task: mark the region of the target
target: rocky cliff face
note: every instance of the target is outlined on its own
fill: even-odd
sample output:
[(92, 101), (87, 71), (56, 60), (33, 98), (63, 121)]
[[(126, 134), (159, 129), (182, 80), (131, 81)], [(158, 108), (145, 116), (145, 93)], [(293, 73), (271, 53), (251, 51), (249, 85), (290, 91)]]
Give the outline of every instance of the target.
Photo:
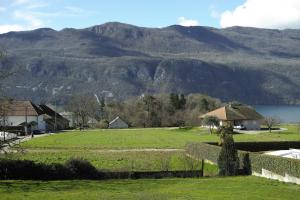
[(6, 90), (10, 95), (19, 98), (28, 98), (35, 101), (50, 102), (53, 98), (55, 91), (61, 104), (73, 93), (85, 93), (89, 92), (113, 98), (124, 98), (145, 93), (177, 92), (182, 93), (204, 93), (227, 101), (236, 100), (253, 104), (267, 104), (300, 103), (300, 66), (300, 30), (275, 30), (237, 27), (222, 29), (216, 29), (208, 27), (184, 27), (176, 25), (160, 29), (152, 28), (145, 28), (119, 23), (109, 23), (84, 29), (64, 29), (60, 31), (49, 29), (40, 29), (24, 32), (12, 32), (0, 35), (0, 45), (6, 48), (9, 57), (1, 64), (0, 69), (17, 71), (16, 75), (5, 81)]

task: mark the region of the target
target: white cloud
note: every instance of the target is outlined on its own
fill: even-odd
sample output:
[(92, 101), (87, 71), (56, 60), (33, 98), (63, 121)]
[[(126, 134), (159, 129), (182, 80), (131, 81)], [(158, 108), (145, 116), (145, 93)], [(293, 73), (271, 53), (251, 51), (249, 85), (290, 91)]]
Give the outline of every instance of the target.
[(14, 17), (18, 19), (20, 19), (26, 21), (26, 22), (30, 28), (31, 29), (38, 28), (44, 25), (44, 23), (33, 14), (29, 12), (27, 12), (15, 11), (13, 14)]
[(277, 29), (294, 28), (300, 28), (300, 0), (246, 0), (245, 3), (237, 7), (232, 11), (228, 10), (222, 13), (220, 19), (220, 23), (221, 27), (239, 26), (243, 26), (265, 28), (273, 28)]
[(0, 25), (0, 34), (5, 33), (12, 31), (21, 31), (26, 29), (26, 28), (20, 25), (16, 24), (9, 24), (5, 25)]
[(184, 26), (198, 26), (199, 24), (200, 23), (196, 20), (190, 19), (188, 19), (184, 17), (179, 17), (178, 20), (178, 24)]

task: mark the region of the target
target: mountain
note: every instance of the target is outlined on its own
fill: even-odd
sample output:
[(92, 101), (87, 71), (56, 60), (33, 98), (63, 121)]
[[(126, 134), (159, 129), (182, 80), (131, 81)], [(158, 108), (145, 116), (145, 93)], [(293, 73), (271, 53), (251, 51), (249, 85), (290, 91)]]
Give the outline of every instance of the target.
[(9, 95), (19, 98), (42, 102), (53, 102), (54, 96), (62, 105), (73, 93), (91, 93), (112, 98), (123, 99), (145, 93), (204, 93), (228, 101), (235, 100), (251, 104), (300, 104), (300, 30), (278, 30), (238, 27), (219, 29), (208, 27), (186, 27), (175, 25), (163, 28), (147, 28), (114, 22), (82, 29), (67, 28), (60, 31), (47, 28), (21, 32), (11, 32), (0, 35), (0, 45), (6, 49), (8, 56), (0, 66), (1, 70), (9, 70), (17, 73), (5, 81), (6, 90)]

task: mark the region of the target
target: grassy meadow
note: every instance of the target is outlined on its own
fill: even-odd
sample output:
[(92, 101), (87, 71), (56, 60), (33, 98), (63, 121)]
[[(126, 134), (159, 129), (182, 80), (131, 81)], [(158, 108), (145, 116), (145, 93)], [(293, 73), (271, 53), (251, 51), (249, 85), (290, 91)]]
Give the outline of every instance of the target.
[[(192, 159), (186, 156), (184, 152), (114, 152), (76, 151), (63, 151), (59, 152), (28, 152), (24, 154), (12, 154), (4, 156), (10, 159), (31, 160), (40, 163), (64, 163), (71, 158), (81, 158), (87, 160), (94, 166), (99, 169), (103, 170), (116, 171), (147, 171), (180, 170), (192, 170), (201, 169), (201, 162)], [(217, 174), (218, 172), (217, 166), (206, 163), (204, 169), (204, 176), (212, 176)]]
[(123, 199), (130, 200), (189, 200), (193, 199), (202, 200), (210, 199), (219, 200), (298, 200), (300, 195), (300, 185), (282, 183), (277, 181), (273, 181), (257, 177), (249, 176), (247, 177), (206, 178), (192, 179), (151, 179), (129, 180), (90, 181), (83, 180), (71, 181), (0, 181), (0, 188), (1, 200), (40, 200), (65, 199), (80, 200), (84, 199), (95, 200), (115, 200)]
[[(216, 134), (210, 135), (206, 129), (202, 128), (178, 129), (180, 128), (149, 128), (145, 129), (133, 129), (115, 130), (109, 129), (103, 130), (99, 129), (82, 131), (68, 131), (60, 134), (52, 135), (45, 137), (35, 138), (22, 144), (23, 147), (27, 149), (69, 149), (67, 150), (76, 149), (74, 150), (83, 149), (131, 149), (154, 148), (162, 149), (169, 148), (182, 149), (188, 142), (216, 142), (220, 139)], [(235, 141), (289, 141), (300, 140), (300, 133), (296, 125), (285, 125), (284, 127), (289, 129), (287, 131), (270, 133), (266, 131), (256, 134), (240, 134), (234, 135)]]
[[(68, 131), (53, 135), (38, 137), (25, 142), (21, 146), (25, 149), (25, 153), (21, 153), (5, 155), (0, 156), (12, 159), (31, 160), (44, 163), (63, 163), (72, 158), (82, 158), (87, 160), (99, 169), (117, 171), (151, 171), (168, 170), (187, 170), (192, 168), (197, 163), (191, 163), (186, 157), (183, 151), (185, 145), (189, 142), (219, 141), (217, 134), (210, 135), (207, 129), (201, 128), (149, 128), (147, 129), (134, 129), (114, 130), (110, 129), (102, 130), (98, 129), (81, 131)], [(297, 126), (286, 125), (287, 130), (283, 132), (276, 132), (272, 133), (264, 132), (257, 134), (239, 134), (233, 136), (236, 141), (271, 141), (294, 140), (299, 140), (300, 136)], [(216, 166), (207, 164), (204, 172), (206, 176), (218, 173)], [(168, 148), (176, 151), (163, 151)], [(157, 151), (148, 151), (146, 150), (157, 149)]]

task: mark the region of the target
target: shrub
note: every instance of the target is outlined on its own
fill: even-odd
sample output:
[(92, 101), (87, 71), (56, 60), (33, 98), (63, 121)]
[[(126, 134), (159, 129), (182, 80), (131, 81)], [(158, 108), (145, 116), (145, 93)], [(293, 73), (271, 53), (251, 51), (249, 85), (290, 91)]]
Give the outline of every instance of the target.
[(109, 123), (106, 119), (103, 119), (97, 124), (97, 128), (106, 129), (109, 127)]
[(73, 158), (68, 161), (67, 161), (65, 165), (74, 177), (75, 178), (81, 178), (94, 179), (98, 178), (98, 172), (96, 168), (89, 162), (86, 160), (79, 158)]

